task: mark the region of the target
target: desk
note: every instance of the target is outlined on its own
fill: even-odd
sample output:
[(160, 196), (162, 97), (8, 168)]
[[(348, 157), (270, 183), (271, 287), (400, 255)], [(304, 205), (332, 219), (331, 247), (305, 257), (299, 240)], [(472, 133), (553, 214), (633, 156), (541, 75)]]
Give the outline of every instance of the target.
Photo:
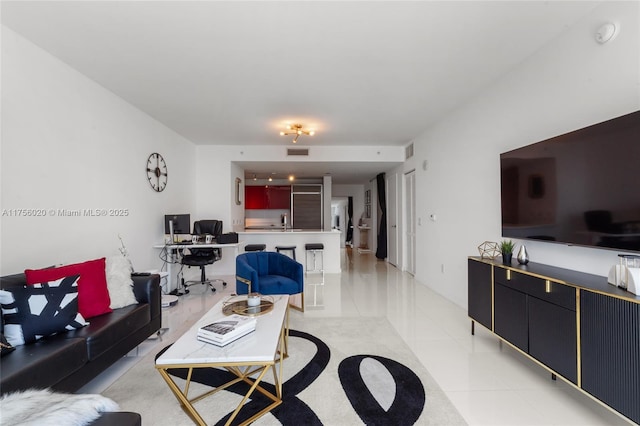
[[(255, 331), (223, 347), (219, 347), (197, 340), (197, 329), (220, 318), (225, 300), (220, 301), (171, 346), (156, 359), (155, 366), (185, 411), (197, 425), (208, 424), (194, 408), (193, 403), (227, 388), (234, 384), (243, 382), (248, 385), (248, 391), (225, 424), (230, 425), (255, 390), (269, 398), (272, 402), (241, 425), (249, 424), (282, 403), (282, 362), (286, 355), (286, 346), (288, 319), (288, 295), (274, 296), (274, 309), (265, 315), (256, 316), (257, 322)], [(188, 395), (193, 369), (223, 368), (236, 375), (235, 379), (200, 395), (192, 397)], [(183, 390), (167, 371), (175, 368), (187, 368), (189, 372)], [(272, 394), (260, 386), (260, 382), (269, 370), (273, 371), (276, 393)], [(276, 363), (281, 363), (277, 370)]]
[(239, 254), (239, 250), (242, 243), (219, 244), (215, 243), (211, 244), (201, 243), (195, 244), (165, 244), (152, 246), (156, 249), (165, 249), (167, 253), (167, 265), (168, 279), (167, 292), (170, 293), (178, 289), (178, 284), (177, 277), (174, 270), (174, 265), (180, 264), (178, 260), (178, 250), (193, 248), (203, 249), (210, 248), (230, 249), (234, 249), (234, 258)]

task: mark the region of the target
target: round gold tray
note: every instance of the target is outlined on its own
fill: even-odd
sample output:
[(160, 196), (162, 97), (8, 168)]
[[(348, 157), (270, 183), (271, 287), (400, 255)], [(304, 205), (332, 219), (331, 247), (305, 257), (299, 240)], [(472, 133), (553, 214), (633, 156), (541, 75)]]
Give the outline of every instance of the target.
[(257, 316), (262, 315), (272, 310), (274, 305), (273, 298), (266, 296), (262, 296), (260, 304), (257, 306), (248, 307), (246, 296), (240, 299), (236, 298), (229, 300), (223, 304), (222, 311), (224, 315), (238, 314), (248, 316)]

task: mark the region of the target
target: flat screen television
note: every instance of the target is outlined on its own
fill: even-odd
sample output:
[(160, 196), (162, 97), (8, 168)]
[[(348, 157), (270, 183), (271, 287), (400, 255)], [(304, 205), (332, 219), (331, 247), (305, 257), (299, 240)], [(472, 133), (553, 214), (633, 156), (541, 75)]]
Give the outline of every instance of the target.
[(191, 234), (190, 226), (191, 228), (190, 214), (175, 214), (173, 215), (165, 215), (164, 224), (165, 222), (165, 234), (170, 236), (171, 232), (171, 228), (168, 222), (173, 221), (173, 234), (177, 235), (182, 234)]
[(632, 113), (530, 145), (500, 154), (502, 236), (508, 238), (543, 240), (573, 245), (588, 246), (626, 251), (640, 252), (640, 110)]

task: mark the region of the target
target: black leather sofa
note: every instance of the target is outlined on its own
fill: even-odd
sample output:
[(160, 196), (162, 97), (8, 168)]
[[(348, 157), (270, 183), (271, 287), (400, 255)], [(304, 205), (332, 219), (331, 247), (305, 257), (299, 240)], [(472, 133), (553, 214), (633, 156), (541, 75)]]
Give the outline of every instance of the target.
[[(74, 392), (86, 384), (161, 328), (161, 300), (160, 275), (153, 274), (148, 276), (133, 276), (134, 294), (139, 303), (114, 310), (110, 313), (91, 318), (89, 325), (80, 329), (44, 338), (35, 343), (17, 346), (15, 351), (0, 357), (0, 394), (33, 388), (50, 388), (55, 391), (66, 392)], [(24, 274), (0, 277), (0, 288), (27, 285)]]

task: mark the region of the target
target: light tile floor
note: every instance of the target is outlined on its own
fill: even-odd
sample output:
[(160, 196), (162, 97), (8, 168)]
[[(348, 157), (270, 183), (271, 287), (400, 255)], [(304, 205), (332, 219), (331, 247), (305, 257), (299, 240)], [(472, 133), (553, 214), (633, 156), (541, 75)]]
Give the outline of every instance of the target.
[[(292, 315), (303, 315), (307, 317), (350, 317), (385, 316), (438, 383), (467, 422), (472, 425), (628, 425), (632, 423), (604, 407), (562, 380), (552, 381), (548, 372), (499, 340), (481, 326), (476, 327), (475, 337), (470, 335), (470, 321), (465, 310), (437, 294), (408, 274), (400, 271), (386, 262), (378, 261), (373, 254), (361, 254), (343, 249), (341, 274), (326, 274), (324, 287), (307, 285), (305, 295), (305, 312), (292, 311)], [(169, 328), (162, 340), (150, 339), (82, 389), (82, 393), (99, 393), (135, 364), (142, 356), (162, 348), (169, 341), (178, 337), (216, 302), (236, 291), (234, 277), (225, 277), (229, 285), (214, 293), (203, 286), (191, 287), (191, 293), (182, 297), (175, 306), (163, 310), (163, 324)]]

